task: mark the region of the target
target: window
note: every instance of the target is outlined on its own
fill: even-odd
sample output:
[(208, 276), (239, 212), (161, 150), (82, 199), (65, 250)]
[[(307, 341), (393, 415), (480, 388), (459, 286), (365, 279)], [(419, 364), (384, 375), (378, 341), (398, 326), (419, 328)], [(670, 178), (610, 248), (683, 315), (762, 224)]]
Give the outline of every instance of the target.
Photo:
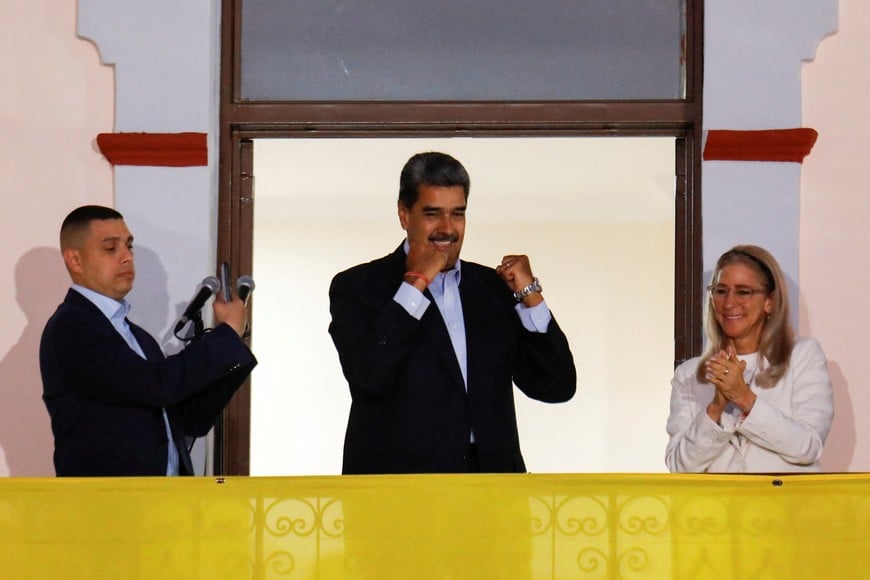
[[(679, 362), (700, 350), (701, 270), (700, 239), (700, 161), (703, 1), (687, 0), (682, 9), (679, 86), (674, 94), (652, 92), (626, 97), (552, 92), (518, 96), (514, 101), (507, 92), (497, 93), (490, 99), (459, 92), (443, 95), (375, 95), (359, 93), (357, 100), (329, 101), (330, 93), (297, 95), (297, 100), (283, 100), (270, 93), (243, 93), (253, 87), (244, 69), (255, 65), (244, 55), (242, 34), (247, 44), (258, 31), (245, 28), (243, 15), (251, 0), (227, 0), (222, 4), (221, 159), (218, 261), (230, 260), (237, 272), (253, 272), (253, 138), (451, 138), (455, 137), (502, 138), (620, 136), (673, 137), (675, 177), (673, 271), (674, 362)], [(234, 399), (217, 428), (216, 473), (245, 474), (249, 472), (250, 390), (244, 389)], [(622, 4), (654, 9), (673, 4), (648, 0)], [(614, 62), (613, 48), (601, 45), (602, 62)], [(270, 57), (274, 62), (290, 57), (279, 53)], [(386, 46), (394, 46), (389, 36), (381, 38)], [(289, 5), (294, 11), (307, 2)], [(622, 39), (629, 42), (634, 37), (627, 33)], [(291, 84), (303, 82), (290, 76)], [(627, 168), (633, 160), (624, 159)], [(412, 2), (408, 9), (420, 7)], [(534, 12), (526, 20), (534, 20)]]

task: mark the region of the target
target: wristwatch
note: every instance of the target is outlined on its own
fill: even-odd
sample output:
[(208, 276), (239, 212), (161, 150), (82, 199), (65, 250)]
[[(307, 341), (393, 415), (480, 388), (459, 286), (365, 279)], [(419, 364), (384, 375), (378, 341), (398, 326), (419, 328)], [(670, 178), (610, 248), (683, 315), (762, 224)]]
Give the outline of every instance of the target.
[(513, 295), (516, 301), (520, 302), (531, 294), (535, 292), (542, 292), (542, 287), (538, 278), (534, 276), (532, 283), (518, 291), (514, 292)]

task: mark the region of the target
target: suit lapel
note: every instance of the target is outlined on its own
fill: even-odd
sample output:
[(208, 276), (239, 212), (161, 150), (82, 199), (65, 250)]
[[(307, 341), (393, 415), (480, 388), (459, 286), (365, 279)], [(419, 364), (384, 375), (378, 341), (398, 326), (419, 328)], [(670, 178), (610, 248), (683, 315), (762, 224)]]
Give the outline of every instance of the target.
[[(420, 322), (424, 330), (430, 338), (434, 349), (446, 368), (453, 382), (465, 392), (465, 383), (459, 365), (446, 325), (438, 307), (431, 293), (426, 289), (423, 294), (431, 303), (424, 314)], [(400, 284), (403, 279), (406, 258), (402, 244), (392, 256), (391, 268), (395, 278)]]
[(127, 321), (132, 333), (143, 352), (147, 360), (160, 360), (163, 356), (162, 351), (159, 351), (159, 346), (146, 331), (128, 320)]
[(462, 278), (460, 286), (460, 296), (463, 307), (463, 315), (465, 327), (467, 362), (467, 375), (469, 379), (469, 386), (473, 383), (472, 378), (475, 374), (475, 364), (477, 356), (485, 356), (486, 350), (485, 345), (480, 342), (484, 340), (482, 333), (486, 331), (487, 321), (481, 317), (483, 309), (479, 301), (482, 294), (472, 268), (463, 266)]
[(488, 363), (504, 344), (508, 343), (510, 338), (502, 333), (508, 332), (511, 327), (503, 324), (504, 297), (497, 288), (488, 283), (486, 276), (481, 266), (469, 267), (466, 263), (463, 267), (460, 295), (463, 306), (466, 339), (467, 363), (467, 374), (470, 387), (481, 382), (488, 382), (489, 378)]
[(465, 385), (457, 358), (445, 323), (439, 309), (428, 290), (424, 293), (431, 302), (421, 320), (422, 326), (432, 340), (433, 346), (447, 369), (452, 380), (465, 390)]
[[(181, 475), (193, 475), (194, 471), (187, 445), (187, 438), (173, 408), (167, 406), (166, 411), (171, 431), (179, 459), (179, 470)], [(131, 331), (148, 361), (157, 361), (164, 358), (163, 353), (156, 341), (143, 329), (127, 320)]]

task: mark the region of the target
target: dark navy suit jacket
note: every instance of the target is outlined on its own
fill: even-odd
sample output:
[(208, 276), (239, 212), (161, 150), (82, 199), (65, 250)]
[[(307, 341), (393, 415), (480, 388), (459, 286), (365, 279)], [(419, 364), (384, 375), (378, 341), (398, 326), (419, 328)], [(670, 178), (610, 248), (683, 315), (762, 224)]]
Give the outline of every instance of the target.
[(179, 455), (181, 475), (192, 475), (193, 471), (184, 436), (197, 437), (207, 434), (222, 410), (256, 364), (256, 359), (231, 327), (223, 323), (177, 354), (165, 357), (158, 344), (146, 331), (130, 322), (130, 327), (147, 358), (143, 359), (131, 348), (98, 308), (78, 292), (70, 289), (62, 303), (46, 324), (40, 344), (40, 365), (44, 388), (43, 397), (49, 413), (55, 441), (54, 462), (57, 476), (131, 476), (166, 475), (168, 439), (161, 409), (166, 409)]
[(330, 288), (331, 334), (350, 388), (352, 402), (344, 446), (343, 474), (464, 472), (472, 428), (477, 445), (481, 472), (525, 472), (518, 436), (512, 382), (530, 398), (550, 402), (570, 400), (576, 389), (576, 370), (566, 337), (553, 318), (546, 333), (527, 332), (514, 309), (516, 303), (508, 287), (493, 269), (469, 262), (462, 261), (460, 292), (466, 333), (468, 386), (467, 393), (445, 323), (433, 300), (419, 322), (392, 299), (405, 273), (405, 255), (401, 245), (393, 254), (335, 275)]

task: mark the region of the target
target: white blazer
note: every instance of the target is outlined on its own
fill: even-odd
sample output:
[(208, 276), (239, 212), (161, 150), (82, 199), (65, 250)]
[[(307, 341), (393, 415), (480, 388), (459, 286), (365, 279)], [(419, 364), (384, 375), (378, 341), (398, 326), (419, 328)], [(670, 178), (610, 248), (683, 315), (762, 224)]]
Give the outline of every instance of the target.
[[(757, 385), (755, 379), (761, 357), (757, 354), (737, 355), (747, 363), (743, 378), (758, 397), (749, 415), (744, 418), (741, 410), (729, 402), (718, 424), (706, 414), (706, 407), (713, 399), (715, 388), (711, 383), (700, 383), (695, 374), (702, 357), (687, 360), (677, 368), (673, 380), (667, 431), (670, 437), (665, 456), (666, 465), (671, 472), (721, 472), (742, 473), (817, 472), (821, 470), (819, 461), (833, 418), (833, 394), (825, 356), (818, 342), (811, 338), (797, 338), (786, 373), (774, 387), (766, 388)], [(764, 359), (760, 369), (768, 365)]]

